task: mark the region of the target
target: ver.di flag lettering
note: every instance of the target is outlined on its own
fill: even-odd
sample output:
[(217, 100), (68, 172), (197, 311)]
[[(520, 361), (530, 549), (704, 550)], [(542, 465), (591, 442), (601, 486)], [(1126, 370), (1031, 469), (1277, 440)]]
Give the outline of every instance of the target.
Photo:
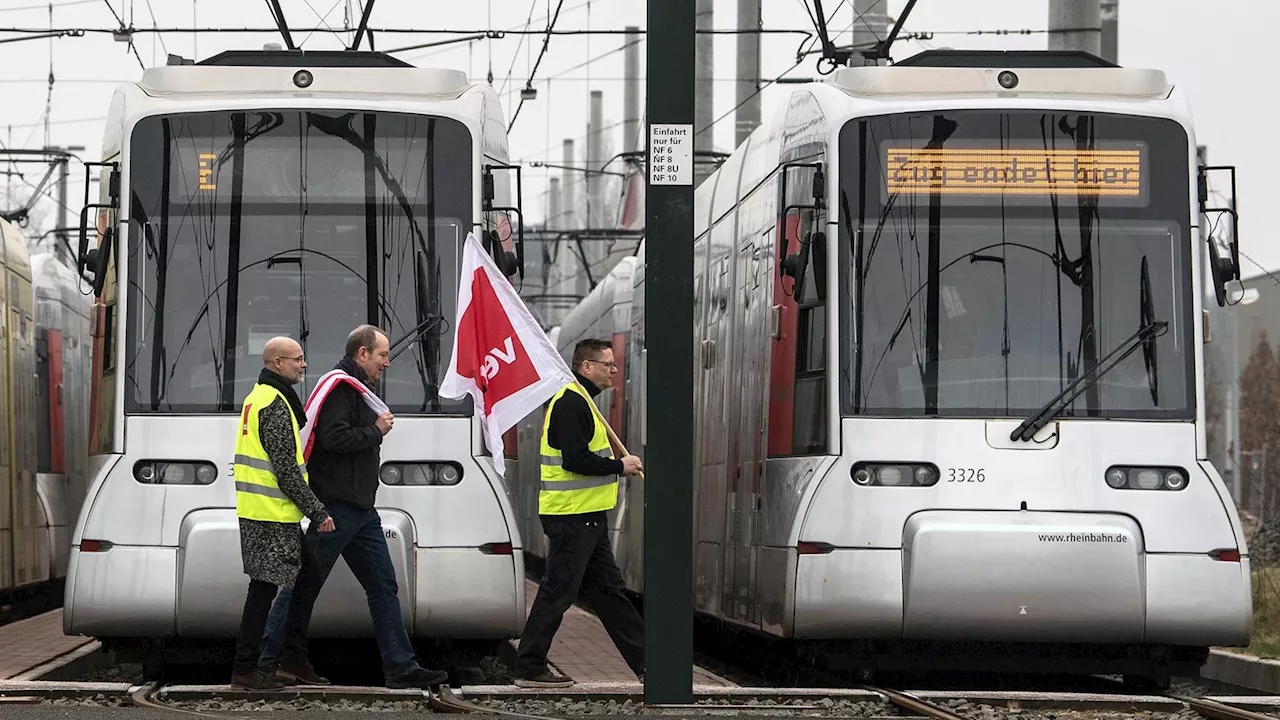
[(576, 380), (544, 332), (473, 233), (469, 233), (465, 241), (457, 302), (456, 337), (450, 364), (439, 391), (440, 396), (456, 399), (470, 394), (483, 423), (486, 441), (499, 477), (504, 474), (503, 434), (518, 422), (545, 403), (561, 388)]

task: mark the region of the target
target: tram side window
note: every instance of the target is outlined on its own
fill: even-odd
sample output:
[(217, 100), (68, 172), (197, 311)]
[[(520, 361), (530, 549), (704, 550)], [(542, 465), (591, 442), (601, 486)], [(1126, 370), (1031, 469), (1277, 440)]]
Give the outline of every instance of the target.
[[(820, 222), (804, 222), (802, 241), (808, 244), (808, 252), (801, 254), (807, 261), (801, 271), (796, 294), (797, 335), (795, 373), (795, 412), (793, 430), (793, 453), (798, 455), (819, 454), (825, 452), (827, 404), (824, 400), (826, 388), (826, 327), (825, 304), (818, 290), (820, 281), (815, 270), (822, 265), (814, 260), (824, 249), (820, 245), (815, 247), (814, 238), (822, 226)], [(811, 220), (813, 214), (806, 212), (806, 220)]]
[(786, 236), (784, 257), (791, 256), (804, 261), (795, 278), (775, 270), (774, 304), (778, 322), (774, 342), (770, 384), (769, 453), (771, 457), (819, 454), (826, 452), (826, 405), (825, 300), (820, 286), (825, 280), (819, 276), (823, 263), (815, 258), (826, 250), (822, 241), (814, 243), (815, 231), (822, 228), (822, 222), (809, 211), (794, 211), (786, 217), (782, 230)]
[[(116, 318), (117, 288), (114, 278), (116, 267), (116, 257), (119, 247), (118, 243), (108, 251), (108, 265), (104, 270), (106, 278), (100, 300), (103, 305), (102, 350), (101, 374), (115, 373)], [(102, 207), (97, 211), (96, 242), (101, 252), (108, 242), (114, 242), (114, 237), (118, 230), (116, 209), (112, 207)], [(104, 168), (99, 175), (100, 196), (97, 202), (104, 204), (111, 202), (109, 191), (111, 182), (109, 169)]]

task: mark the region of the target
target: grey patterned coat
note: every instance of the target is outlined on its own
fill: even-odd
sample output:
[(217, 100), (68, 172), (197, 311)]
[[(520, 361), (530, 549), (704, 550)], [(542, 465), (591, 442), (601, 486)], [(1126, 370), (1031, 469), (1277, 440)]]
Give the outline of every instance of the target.
[[(239, 524), (244, 572), (252, 578), (283, 587), (292, 587), (301, 568), (302, 532), (299, 524), (240, 519)], [(279, 397), (258, 412), (260, 440), (273, 466), (280, 489), (314, 524), (322, 522), (329, 516), (324, 507), (304, 480), (298, 467), (289, 404)]]

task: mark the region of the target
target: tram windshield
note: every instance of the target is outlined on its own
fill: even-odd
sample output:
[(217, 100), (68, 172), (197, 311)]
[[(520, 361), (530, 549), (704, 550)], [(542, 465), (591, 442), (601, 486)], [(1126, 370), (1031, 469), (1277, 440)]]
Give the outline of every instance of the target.
[(452, 119), (392, 113), (327, 110), (254, 110), (192, 113), (146, 118), (132, 132), (130, 156), (126, 405), (127, 412), (234, 413), (260, 374), (262, 345), (272, 336), (287, 335), (301, 342), (309, 367), (299, 392), (304, 398), (315, 381), (341, 359), (347, 334), (360, 323), (376, 324), (394, 341), (434, 317), (439, 321), (385, 370), (379, 392), (393, 411), (403, 413), (467, 413), (470, 401), (440, 398), (437, 391), (451, 356), (461, 246), (471, 224), (472, 137), (464, 125)]
[[(1184, 419), (1194, 414), (1188, 138), (1178, 124), (1163, 119), (1071, 112), (965, 110), (857, 118), (842, 128), (839, 229), (840, 301), (843, 307), (840, 388), (844, 415), (1027, 418), (1084, 375), (1083, 390), (1057, 417)], [(1114, 352), (1150, 323), (1168, 323), (1123, 358)]]

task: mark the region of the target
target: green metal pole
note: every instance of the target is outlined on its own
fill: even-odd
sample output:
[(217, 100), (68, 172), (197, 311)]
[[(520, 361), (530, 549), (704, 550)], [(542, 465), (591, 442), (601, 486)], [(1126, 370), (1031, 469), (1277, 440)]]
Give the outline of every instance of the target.
[(645, 316), (647, 360), (647, 423), (644, 531), (646, 651), (645, 698), (646, 704), (680, 704), (692, 702), (693, 682), (693, 359), (693, 145), (695, 42), (695, 0), (648, 0), (646, 91), (649, 173), (646, 202)]

